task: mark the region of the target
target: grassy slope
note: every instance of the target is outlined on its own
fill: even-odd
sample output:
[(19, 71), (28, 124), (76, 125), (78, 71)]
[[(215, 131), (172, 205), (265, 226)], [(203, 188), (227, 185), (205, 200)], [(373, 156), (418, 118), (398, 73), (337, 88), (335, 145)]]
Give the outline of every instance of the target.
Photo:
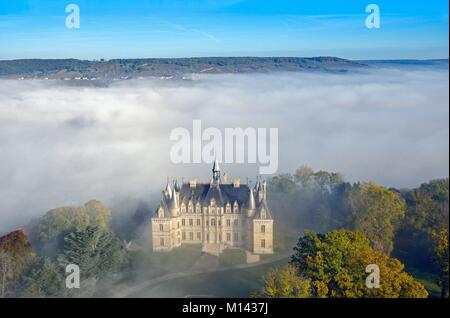
[[(216, 297), (249, 297), (251, 293), (262, 288), (264, 274), (271, 268), (287, 264), (288, 258), (271, 264), (263, 265), (247, 269), (197, 275), (186, 278), (175, 279), (162, 284), (150, 287), (146, 290), (136, 295), (130, 297), (183, 297), (187, 295), (210, 295)], [(185, 245), (169, 253), (155, 253), (148, 249), (133, 253), (133, 268), (122, 282), (128, 286), (153, 278), (167, 274), (191, 269), (201, 254), (201, 245)], [(291, 251), (298, 237), (285, 227), (277, 226), (274, 233), (275, 255), (262, 255), (261, 259), (267, 259)], [(246, 263), (245, 251), (228, 249), (223, 252), (219, 259), (219, 266), (224, 267)]]
[(263, 275), (271, 268), (282, 266), (287, 263), (287, 259), (275, 263), (242, 270), (235, 270), (224, 272), (212, 273), (195, 275), (188, 277), (171, 280), (170, 282), (151, 287), (146, 290), (130, 296), (132, 297), (184, 297), (188, 296), (219, 297), (249, 297), (252, 292), (262, 289), (263, 283)]
[(169, 253), (154, 252), (149, 248), (133, 252), (131, 259), (131, 267), (126, 276), (126, 281), (131, 285), (139, 282), (143, 280), (146, 280), (165, 275), (165, 274), (183, 271), (190, 269), (201, 255), (201, 245), (187, 245), (180, 248), (178, 248)]
[(436, 284), (437, 279), (436, 275), (432, 273), (421, 271), (417, 269), (412, 268), (408, 268), (405, 270), (421, 283), (424, 285), (427, 290), (429, 294), (429, 297), (434, 298), (439, 298), (440, 296), (440, 287)]
[[(263, 283), (263, 275), (271, 268), (282, 266), (287, 263), (288, 259), (271, 264), (264, 265), (242, 270), (235, 270), (224, 272), (201, 274), (183, 278), (174, 279), (169, 282), (153, 286), (130, 297), (183, 297), (191, 295), (218, 297), (249, 297), (252, 292), (262, 289)], [(131, 285), (170, 273), (190, 270), (201, 255), (201, 245), (185, 245), (169, 253), (153, 253), (150, 248), (134, 252), (132, 260), (133, 267), (123, 281), (127, 285)], [(275, 230), (276, 254), (287, 252), (295, 245), (296, 238), (288, 228), (281, 226)], [(439, 297), (440, 291), (435, 275), (412, 268), (406, 270), (425, 286), (431, 297)], [(219, 258), (219, 266), (228, 266), (245, 263), (245, 252), (240, 250), (229, 250), (224, 251)], [(270, 255), (264, 255), (262, 259), (273, 257)]]

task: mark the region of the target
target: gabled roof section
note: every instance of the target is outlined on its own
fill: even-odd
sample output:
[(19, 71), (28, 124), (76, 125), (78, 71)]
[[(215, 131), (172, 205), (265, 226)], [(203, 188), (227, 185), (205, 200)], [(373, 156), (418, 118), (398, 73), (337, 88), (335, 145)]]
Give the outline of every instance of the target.
[[(254, 218), (257, 219), (273, 219), (272, 213), (271, 210), (268, 205), (266, 200), (262, 200), (259, 205), (255, 214)], [(266, 214), (265, 218), (262, 218), (261, 215), (261, 211), (263, 208), (266, 212)]]
[(160, 202), (160, 206), (156, 209), (155, 214), (157, 217), (158, 215), (159, 208), (162, 208), (164, 212), (164, 218), (170, 218), (171, 216), (168, 206), (168, 205), (165, 199), (163, 197)]
[(228, 202), (232, 205), (236, 200), (240, 206), (246, 205), (249, 197), (250, 190), (247, 185), (241, 185), (238, 187), (234, 187), (233, 184), (213, 184), (199, 183), (194, 187), (192, 189), (188, 183), (184, 183), (181, 188), (180, 193), (180, 202), (184, 202), (186, 206), (190, 199), (193, 203), (199, 202), (202, 204), (209, 204), (211, 197), (215, 199), (218, 205), (224, 206)]

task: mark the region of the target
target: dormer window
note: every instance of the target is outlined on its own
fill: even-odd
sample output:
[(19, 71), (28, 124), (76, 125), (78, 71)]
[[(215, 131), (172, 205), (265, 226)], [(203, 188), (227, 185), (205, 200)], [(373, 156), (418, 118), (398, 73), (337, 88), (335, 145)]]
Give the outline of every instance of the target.
[(239, 213), (239, 207), (237, 202), (235, 201), (233, 205), (233, 213)]
[(263, 207), (261, 210), (261, 214), (260, 212), (261, 215), (261, 219), (266, 219), (266, 211)]

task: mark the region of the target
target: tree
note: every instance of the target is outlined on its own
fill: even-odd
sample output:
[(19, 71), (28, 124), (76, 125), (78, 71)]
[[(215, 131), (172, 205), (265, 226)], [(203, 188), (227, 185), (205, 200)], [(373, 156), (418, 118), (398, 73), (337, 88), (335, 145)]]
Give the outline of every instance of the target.
[(313, 174), (314, 176), (314, 171), (311, 167), (306, 165), (301, 165), (296, 171), (294, 176), (297, 183), (298, 181), (302, 186), (303, 187), (307, 187), (311, 185)]
[(99, 228), (104, 229), (108, 229), (109, 227), (109, 219), (111, 215), (111, 211), (99, 201), (95, 200), (91, 200), (87, 202), (84, 206), (91, 219), (90, 225), (97, 225)]
[(435, 240), (433, 237), (433, 233), (449, 228), (449, 178), (432, 180), (427, 183), (423, 183), (420, 187), (410, 190), (402, 190), (401, 193), (407, 205), (405, 217), (395, 238), (395, 246), (394, 255), (400, 257), (409, 267), (413, 267), (428, 272), (433, 272), (439, 275), (440, 269), (433, 260), (435, 253)]
[[(297, 246), (294, 248), (295, 252), (291, 259), (291, 264), (296, 266), (299, 276), (310, 279), (313, 297), (349, 298), (360, 297), (370, 297), (393, 298), (403, 297), (410, 298), (427, 297), (428, 293), (424, 287), (407, 273), (403, 272), (404, 266), (399, 260), (387, 256), (379, 251), (372, 248), (369, 240), (361, 233), (344, 230), (335, 230), (324, 235), (309, 232), (299, 239)], [(366, 267), (371, 264), (376, 264), (380, 271), (380, 288), (367, 288), (366, 283)]]
[(404, 192), (404, 196), (408, 206), (405, 221), (406, 226), (414, 230), (428, 232), (430, 235), (432, 231), (439, 231), (440, 229), (449, 227), (449, 178), (441, 179), (432, 180), (427, 183), (423, 183), (419, 188)]
[(119, 271), (126, 261), (126, 252), (120, 240), (112, 232), (104, 230), (96, 226), (87, 226), (86, 228), (77, 230), (67, 235), (64, 239), (64, 252), (59, 258), (59, 263), (64, 267), (69, 264), (75, 264), (79, 266), (82, 279), (102, 277), (101, 276)]
[(441, 288), (441, 298), (448, 298), (449, 294), (449, 234), (448, 229), (444, 228), (439, 231), (433, 231), (432, 235), (434, 239), (434, 251), (435, 253), (434, 260), (439, 268), (439, 278), (438, 283)]
[(316, 172), (310, 167), (306, 165), (301, 165), (296, 171), (294, 177), (296, 182), (300, 183), (303, 188), (312, 188), (317, 187), (324, 191), (330, 192), (335, 187), (343, 183), (344, 183), (344, 177), (339, 173), (333, 172), (329, 172), (321, 170)]
[(32, 268), (22, 280), (22, 297), (29, 297), (33, 298), (42, 297), (53, 297), (60, 296), (64, 286), (64, 278), (56, 263), (52, 262), (49, 258), (43, 257), (39, 257), (33, 264)]
[(343, 176), (338, 173), (332, 173), (325, 171), (321, 170), (316, 172), (315, 172), (313, 176), (316, 184), (322, 191), (330, 192), (336, 186), (344, 182)]
[(272, 191), (273, 191), (286, 194), (292, 193), (296, 191), (298, 187), (294, 180), (294, 177), (290, 174), (281, 174), (278, 176), (276, 176), (270, 179), (268, 188)]
[(345, 182), (341, 174), (335, 172), (319, 171), (315, 172), (310, 166), (302, 165), (296, 171), (294, 175), (286, 174), (281, 174), (268, 180), (268, 199), (272, 208), (280, 213), (280, 218), (291, 220), (289, 225), (298, 229), (308, 229), (320, 232), (324, 232), (351, 224), (351, 219), (350, 210), (348, 204), (347, 193), (351, 187), (350, 183)]
[(18, 283), (22, 275), (29, 267), (35, 257), (34, 251), (23, 229), (19, 229), (8, 234), (0, 238), (0, 284), (1, 298), (10, 295), (14, 296), (16, 292)]
[(309, 279), (305, 279), (297, 275), (297, 268), (292, 265), (288, 265), (282, 268), (270, 270), (264, 277), (264, 287), (262, 291), (253, 295), (257, 297), (272, 298), (307, 298), (311, 296), (311, 284)]
[(8, 285), (8, 280), (11, 275), (13, 260), (9, 253), (0, 250), (0, 297), (3, 298), (5, 297)]
[(395, 230), (400, 220), (404, 217), (406, 204), (400, 195), (396, 192), (370, 182), (356, 183), (349, 192), (348, 197), (353, 219), (352, 226), (354, 230), (364, 233), (370, 240), (374, 248), (389, 255), (393, 249)]
[(109, 229), (109, 218), (112, 212), (100, 202), (95, 200), (86, 202), (83, 207), (62, 207), (53, 209), (49, 211), (41, 218), (31, 226), (32, 237), (37, 244), (39, 250), (43, 255), (54, 256), (60, 252), (63, 246), (65, 236), (75, 230), (83, 228), (89, 225), (96, 226), (102, 229)]

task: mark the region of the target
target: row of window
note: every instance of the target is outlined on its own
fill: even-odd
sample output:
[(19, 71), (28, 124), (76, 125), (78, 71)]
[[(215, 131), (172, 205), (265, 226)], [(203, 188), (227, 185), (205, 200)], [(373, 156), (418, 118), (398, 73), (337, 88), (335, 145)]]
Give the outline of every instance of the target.
[[(226, 214), (232, 214), (230, 213), (239, 214), (239, 209), (235, 208), (237, 209), (226, 208), (225, 211)], [(211, 208), (210, 210), (211, 214), (221, 213), (220, 212), (220, 208)], [(186, 208), (181, 208), (180, 211), (182, 214), (186, 213)], [(194, 209), (187, 209), (187, 213), (194, 213)], [(201, 209), (197, 209), (196, 208), (195, 213), (201, 213)], [(206, 208), (205, 213), (208, 213), (208, 211)]]
[[(266, 228), (265, 225), (261, 225), (261, 232), (264, 233), (266, 232)], [(231, 221), (232, 220), (228, 219), (226, 221), (226, 226), (231, 226)], [(159, 229), (160, 231), (164, 231), (164, 227), (163, 224), (159, 224)], [(211, 226), (215, 226), (216, 225), (216, 221), (217, 220), (213, 219), (211, 221)], [(201, 219), (197, 219), (196, 222), (198, 227), (199, 226), (201, 225)], [(189, 219), (189, 226), (193, 226), (193, 219)], [(236, 218), (233, 223), (234, 226), (238, 226), (238, 221)], [(185, 226), (186, 220), (184, 219), (182, 219), (182, 225)], [(218, 223), (219, 226), (221, 226), (221, 220), (219, 220)], [(206, 220), (206, 226), (208, 226), (208, 220)], [(178, 223), (178, 227), (179, 229), (179, 225)]]
[[(197, 204), (195, 208), (195, 210), (193, 205), (189, 204), (186, 210), (186, 207), (184, 203), (183, 202), (181, 205), (181, 212), (185, 214), (187, 209), (188, 213), (194, 213), (194, 209), (196, 213), (201, 213), (202, 206), (201, 208), (201, 206)], [(225, 212), (230, 214), (232, 210), (235, 213), (239, 213), (239, 207), (237, 204), (233, 204), (233, 206), (229, 205), (228, 203), (225, 207)], [(215, 201), (213, 200), (212, 200), (210, 205), (211, 207), (210, 208), (213, 213), (217, 210), (215, 209), (220, 209), (220, 207), (216, 207)], [(205, 209), (209, 208), (206, 205)]]
[[(194, 232), (189, 232), (189, 240), (194, 240)], [(196, 234), (196, 238), (197, 240), (201, 240), (201, 232), (197, 232)], [(185, 240), (186, 240), (186, 232), (182, 232), (182, 239)]]
[[(189, 226), (193, 226), (194, 224), (194, 219), (182, 219), (182, 226), (184, 226), (186, 225), (186, 221), (188, 221)], [(197, 226), (201, 226), (202, 224), (201, 219), (196, 219), (196, 224)], [(211, 219), (211, 226), (216, 226), (216, 219)], [(233, 221), (233, 226), (238, 226), (239, 224), (238, 220), (236, 219), (234, 220)], [(226, 226), (231, 226), (231, 221), (232, 220), (228, 219), (226, 221)], [(217, 222), (218, 226), (221, 226), (222, 224), (221, 220), (218, 220)], [(209, 220), (206, 220), (206, 226), (209, 226)]]
[[(265, 248), (266, 247), (266, 243), (264, 239), (263, 238), (260, 242), (260, 246), (261, 248)], [(189, 232), (189, 240), (193, 240), (194, 236), (194, 234), (193, 232)], [(231, 233), (227, 233), (226, 238), (227, 241), (231, 241)], [(164, 246), (164, 239), (162, 236), (160, 239), (160, 246)], [(233, 236), (234, 241), (238, 241), (238, 234), (236, 233), (234, 233), (234, 238)], [(197, 232), (197, 240), (201, 240), (201, 232)], [(186, 233), (184, 232), (182, 233), (183, 239), (184, 240), (186, 240)], [(209, 235), (207, 235), (207, 239), (209, 242)]]
[[(182, 232), (182, 240), (187, 240), (187, 235), (189, 236), (189, 240), (194, 240), (194, 232)], [(239, 237), (238, 233), (233, 233), (233, 241), (237, 242), (238, 240), (239, 242)], [(226, 233), (226, 241), (230, 242), (232, 237), (231, 234), (232, 233)], [(201, 240), (202, 238), (201, 232), (196, 232), (196, 240)], [(209, 241), (210, 239), (209, 233), (207, 233), (206, 236), (206, 240)], [(221, 241), (222, 237), (220, 233), (219, 234), (219, 241)]]

